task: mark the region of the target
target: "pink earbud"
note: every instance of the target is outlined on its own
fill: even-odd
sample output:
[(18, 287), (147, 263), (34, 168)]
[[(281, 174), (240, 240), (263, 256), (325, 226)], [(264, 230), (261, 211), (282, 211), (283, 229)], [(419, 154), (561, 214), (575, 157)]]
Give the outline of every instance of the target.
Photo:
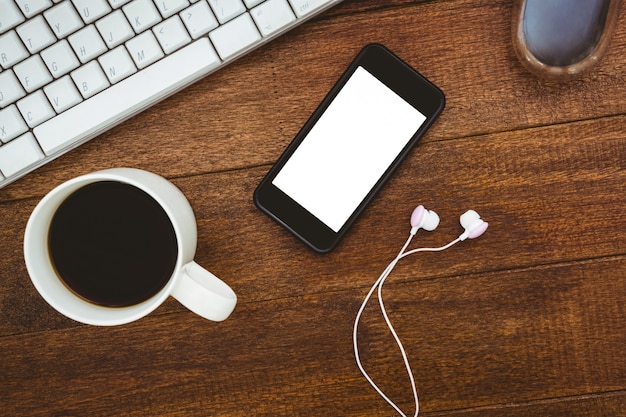
[(482, 220), (477, 212), (473, 210), (469, 210), (460, 216), (460, 222), (462, 226), (465, 230), (463, 234), (458, 238), (461, 240), (472, 239), (476, 238), (480, 236), (486, 231), (488, 227), (488, 223)]
[(432, 231), (436, 229), (439, 224), (440, 219), (436, 212), (429, 210), (425, 209), (423, 205), (420, 205), (414, 209), (412, 213), (410, 222), (412, 227), (411, 234), (415, 235), (420, 228), (428, 231)]

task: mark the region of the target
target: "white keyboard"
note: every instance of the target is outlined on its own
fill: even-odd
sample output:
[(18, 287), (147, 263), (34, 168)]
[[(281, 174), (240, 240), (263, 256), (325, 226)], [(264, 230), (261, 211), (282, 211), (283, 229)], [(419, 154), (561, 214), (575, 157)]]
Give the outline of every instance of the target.
[(89, 140), (179, 90), (344, 0), (51, 0), (0, 0), (0, 188)]

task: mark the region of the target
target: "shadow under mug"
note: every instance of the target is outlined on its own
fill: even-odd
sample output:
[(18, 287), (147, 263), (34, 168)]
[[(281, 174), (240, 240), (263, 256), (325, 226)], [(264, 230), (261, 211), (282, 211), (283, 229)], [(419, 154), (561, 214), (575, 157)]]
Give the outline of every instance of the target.
[[(65, 182), (48, 193), (37, 205), (27, 223), (24, 240), (24, 253), (27, 270), (36, 289), (51, 306), (69, 318), (87, 324), (106, 326), (125, 324), (143, 317), (155, 309), (171, 295), (190, 310), (207, 319), (215, 321), (225, 320), (235, 308), (237, 296), (228, 285), (194, 261), (197, 242), (197, 228), (194, 214), (188, 201), (181, 191), (169, 181), (153, 173), (133, 168), (113, 168), (84, 175)], [(159, 204), (169, 219), (175, 234), (178, 250), (172, 274), (163, 287), (149, 298), (132, 305), (119, 307), (103, 306), (83, 298), (70, 289), (59, 275), (51, 257), (49, 245), (49, 232), (52, 221), (62, 203), (75, 192), (91, 184), (108, 181), (119, 182), (133, 186), (146, 193)]]

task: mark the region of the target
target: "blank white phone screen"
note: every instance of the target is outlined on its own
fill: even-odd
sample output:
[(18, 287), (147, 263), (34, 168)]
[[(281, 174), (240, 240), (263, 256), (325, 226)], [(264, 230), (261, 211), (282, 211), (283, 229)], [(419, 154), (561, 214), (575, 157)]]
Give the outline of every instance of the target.
[(272, 182), (276, 186), (335, 232), (340, 229), (423, 123), (426, 117), (366, 70), (359, 66)]

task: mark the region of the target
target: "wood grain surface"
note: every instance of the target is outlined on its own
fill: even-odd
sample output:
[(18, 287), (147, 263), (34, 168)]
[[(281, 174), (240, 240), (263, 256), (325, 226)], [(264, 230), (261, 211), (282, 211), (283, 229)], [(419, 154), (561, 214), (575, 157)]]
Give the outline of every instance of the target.
[[(392, 416), (395, 412), (377, 396), (357, 370), (352, 349), (352, 328), (357, 309), (372, 283), (400, 249), (408, 234), (410, 212), (419, 203), (437, 211), (443, 220), (435, 233), (420, 232), (413, 246), (441, 246), (461, 234), (457, 216), (473, 207), (491, 224), (487, 234), (441, 253), (415, 255), (400, 262), (384, 287), (386, 306), (411, 360), (421, 402), (421, 415), (477, 417), (578, 416), (626, 416), (626, 16), (625, 6), (606, 56), (586, 75), (566, 83), (543, 82), (526, 72), (516, 59), (511, 42), (512, 1), (472, 0), (349, 0), (0, 191), (0, 416)], [(22, 246), (24, 229), (32, 209), (51, 188), (77, 175), (114, 166), (140, 167), (170, 179), (189, 199), (198, 219), (198, 261), (231, 285), (240, 299), (232, 317), (218, 324), (201, 319), (170, 298), (144, 319), (118, 327), (97, 327), (78, 324), (50, 308), (32, 286), (24, 264)], [(447, 103), (445, 111), (332, 254), (313, 253), (254, 207), (251, 193), (357, 52), (370, 42), (381, 42), (445, 91)], [(398, 352), (374, 302), (364, 313), (359, 339), (365, 366), (391, 397), (409, 414), (413, 413), (409, 383)]]

